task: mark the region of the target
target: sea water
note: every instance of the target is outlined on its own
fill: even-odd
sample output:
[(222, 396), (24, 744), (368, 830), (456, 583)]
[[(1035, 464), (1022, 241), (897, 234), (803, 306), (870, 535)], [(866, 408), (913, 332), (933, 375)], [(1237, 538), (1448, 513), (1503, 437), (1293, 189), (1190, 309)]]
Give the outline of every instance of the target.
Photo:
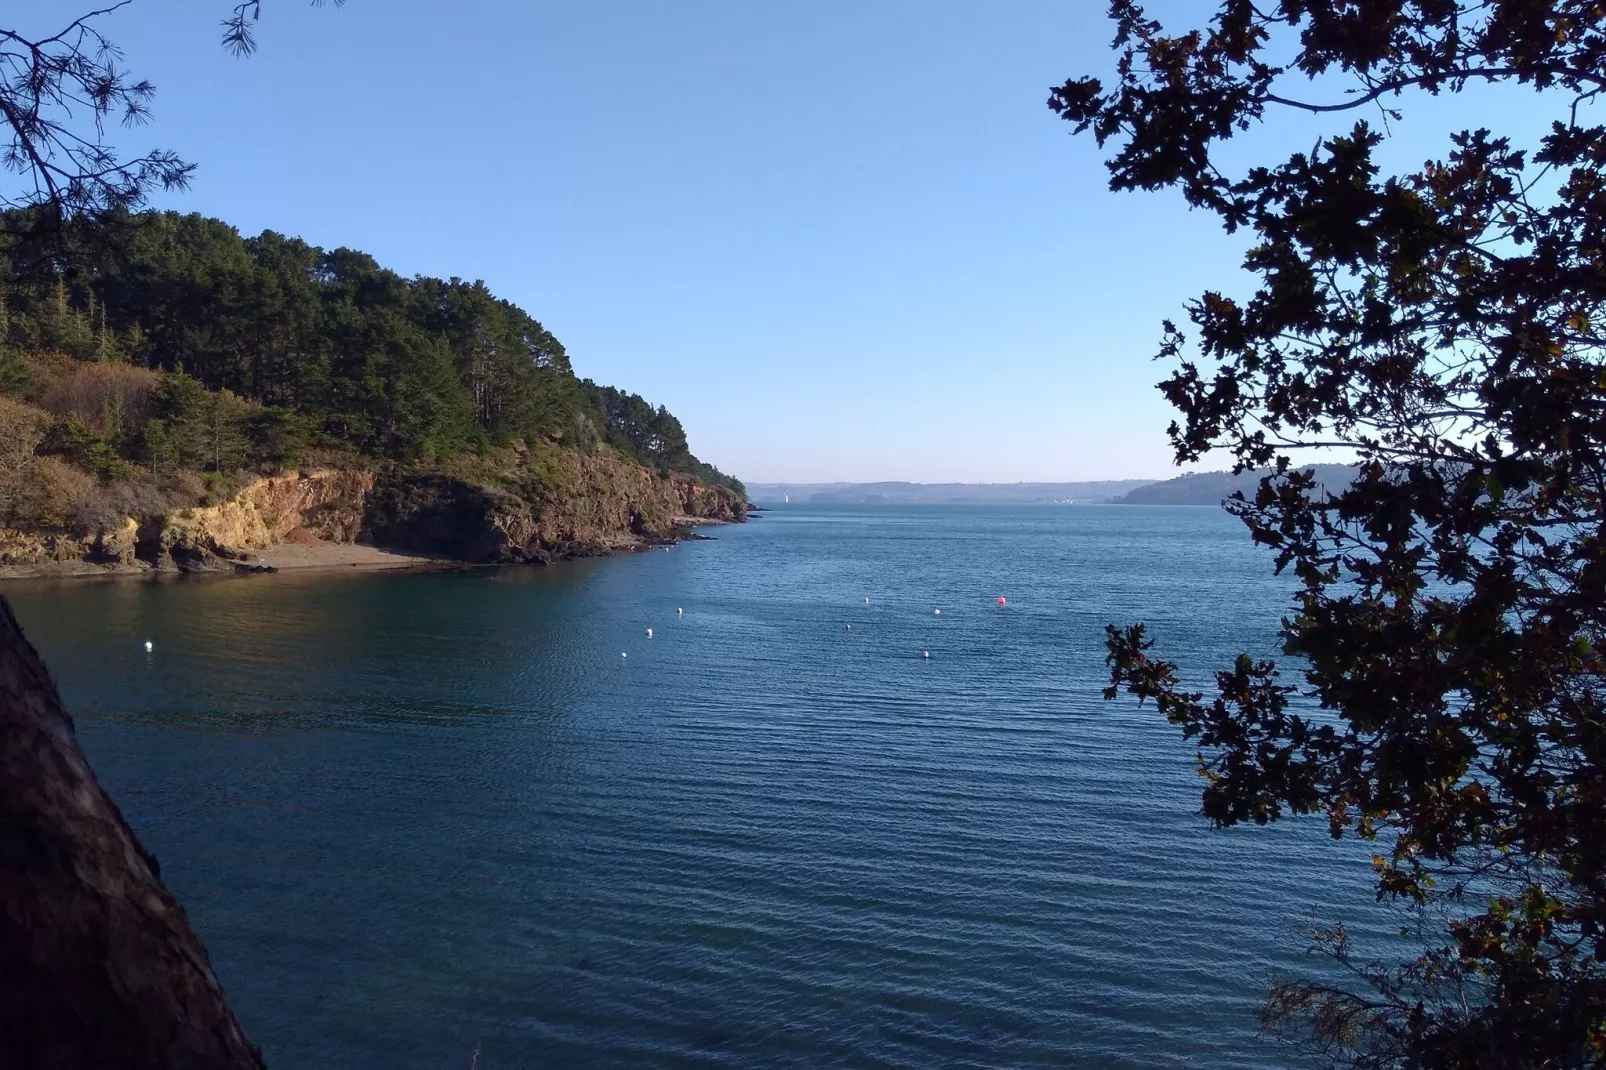
[(1118, 507), (786, 507), (672, 550), (538, 568), (429, 573), (324, 572), (188, 580), (22, 583), (4, 589), (56, 676), (93, 764), (185, 906), (248, 1033), (273, 1067), (478, 1068), (657, 1066), (830, 1067), (1257, 1067), (1298, 1061), (1257, 1029), (1268, 985), (1313, 966), (1302, 953), (1311, 922), (1374, 923), (1364, 845), (1329, 840), (1320, 821), (1215, 831), (1201, 818), (1193, 749), (1149, 706), (1105, 701), (1104, 625), (1138, 621), (1201, 683), (1239, 651), (1270, 652), (1290, 591), (1234, 520), (1215, 509)]

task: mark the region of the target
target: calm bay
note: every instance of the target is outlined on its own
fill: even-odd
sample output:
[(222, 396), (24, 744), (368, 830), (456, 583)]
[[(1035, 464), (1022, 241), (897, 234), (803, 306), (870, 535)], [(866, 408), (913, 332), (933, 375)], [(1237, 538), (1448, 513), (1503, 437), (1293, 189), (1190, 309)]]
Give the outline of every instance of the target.
[(1140, 620), (1200, 681), (1239, 651), (1269, 652), (1289, 590), (1231, 517), (1204, 507), (788, 506), (663, 552), (534, 568), (434, 573), (303, 573), (172, 581), (20, 582), (4, 591), (56, 676), (90, 758), (186, 907), (247, 1030), (273, 1067), (469, 1067), (582, 1066), (1278, 1066), (1293, 1056), (1258, 1034), (1258, 1007), (1274, 977), (1301, 969), (1310, 917), (1377, 927), (1364, 847), (1329, 841), (1320, 821), (1213, 832), (1200, 816), (1193, 750), (1151, 708), (1104, 700), (1103, 625)]

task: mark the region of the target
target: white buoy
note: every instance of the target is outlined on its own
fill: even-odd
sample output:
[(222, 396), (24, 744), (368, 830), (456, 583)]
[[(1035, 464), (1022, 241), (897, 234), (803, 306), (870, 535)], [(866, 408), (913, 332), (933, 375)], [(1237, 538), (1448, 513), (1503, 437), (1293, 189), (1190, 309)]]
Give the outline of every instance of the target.
[(847, 624), (849, 625), (845, 625), (845, 631), (851, 631), (851, 624)]
[(151, 652), (153, 649), (153, 643), (147, 639), (144, 644), (144, 648), (147, 652)]
[(934, 615), (939, 615), (941, 614), (941, 610), (940, 608), (936, 608), (935, 610), (934, 608)]
[(683, 615), (684, 611), (684, 608), (677, 608), (677, 615)]
[(626, 652), (622, 652), (621, 655), (622, 658), (626, 658), (628, 657), (628, 653)]
[(929, 660), (930, 656), (929, 651), (923, 651), (923, 655), (925, 659)]
[(646, 630), (646, 635), (649, 640), (653, 637), (653, 629), (649, 627)]
[(864, 602), (867, 605), (871, 603), (871, 599), (869, 597), (865, 597)]

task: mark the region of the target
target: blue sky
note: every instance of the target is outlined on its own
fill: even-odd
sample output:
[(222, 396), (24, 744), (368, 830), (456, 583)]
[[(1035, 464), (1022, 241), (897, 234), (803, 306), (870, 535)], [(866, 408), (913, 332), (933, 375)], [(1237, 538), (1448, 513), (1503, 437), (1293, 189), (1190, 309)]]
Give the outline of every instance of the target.
[[(1092, 140), (1076, 137), (1044, 107), (1048, 87), (1074, 74), (1109, 70), (1109, 28), (1094, 0), (816, 0), (796, 4), (738, 1), (351, 0), (342, 7), (266, 0), (256, 56), (234, 60), (217, 47), (222, 0), (138, 0), (105, 22), (131, 69), (158, 85), (152, 125), (121, 137), (128, 149), (165, 146), (200, 164), (192, 189), (159, 204), (220, 216), (249, 235), (270, 227), (322, 245), (359, 247), (402, 273), (479, 278), (535, 315), (566, 344), (578, 373), (640, 393), (681, 416), (697, 454), (750, 481), (907, 480), (1019, 481), (1168, 476), (1167, 409), (1152, 387), (1164, 370), (1150, 361), (1162, 320), (1204, 287), (1232, 288), (1240, 244), (1171, 194), (1110, 194)], [(29, 29), (69, 10), (56, 0), (25, 5)]]

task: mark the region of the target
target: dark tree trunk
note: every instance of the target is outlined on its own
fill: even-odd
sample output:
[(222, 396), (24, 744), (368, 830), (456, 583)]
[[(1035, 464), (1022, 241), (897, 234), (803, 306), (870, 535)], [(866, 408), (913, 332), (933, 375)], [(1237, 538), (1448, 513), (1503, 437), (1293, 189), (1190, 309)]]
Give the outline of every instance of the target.
[(262, 1062), (237, 1022), (180, 905), (161, 883), (155, 865), (90, 770), (48, 671), (22, 633), (7, 601), (0, 597), (0, 1067), (4, 1070), (260, 1070)]

